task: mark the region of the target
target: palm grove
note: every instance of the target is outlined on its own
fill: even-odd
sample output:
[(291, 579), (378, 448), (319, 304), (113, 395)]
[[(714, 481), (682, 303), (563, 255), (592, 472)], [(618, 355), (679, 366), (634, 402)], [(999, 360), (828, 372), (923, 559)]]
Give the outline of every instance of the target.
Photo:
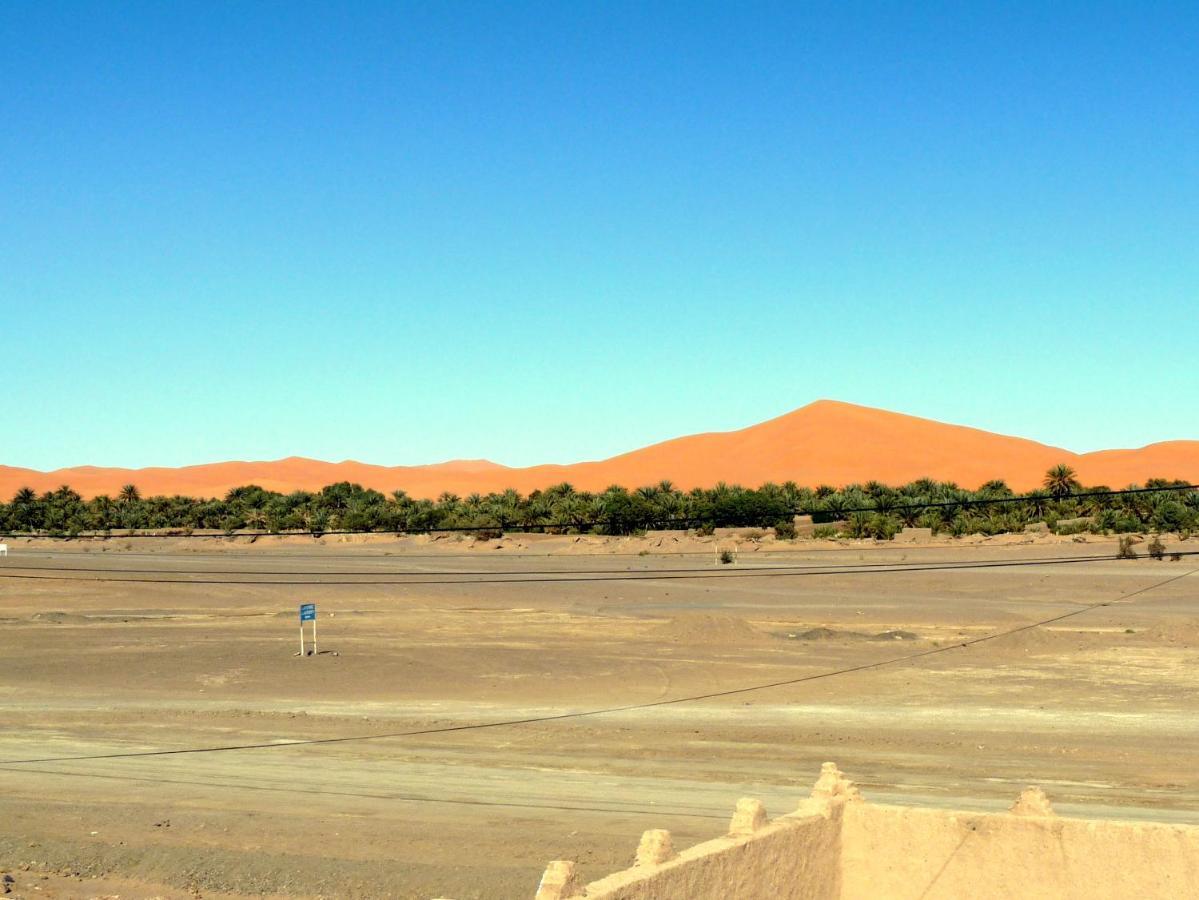
[(1055, 531), (1134, 532), (1153, 530), (1186, 533), (1199, 529), (1199, 494), (1180, 481), (1148, 480), (1145, 493), (1110, 493), (1106, 486), (1083, 488), (1067, 465), (1047, 471), (1041, 490), (1018, 496), (1001, 480), (989, 481), (974, 491), (924, 478), (896, 488), (875, 481), (843, 487), (801, 487), (792, 482), (748, 488), (720, 483), (711, 488), (680, 491), (668, 481), (631, 490), (616, 485), (597, 493), (579, 491), (565, 483), (525, 495), (514, 491), (462, 497), (445, 492), (436, 501), (412, 498), (402, 491), (387, 494), (343, 481), (315, 492), (299, 491), (283, 494), (251, 485), (232, 489), (222, 500), (167, 496), (143, 497), (134, 485), (127, 485), (116, 497), (101, 495), (86, 501), (67, 485), (39, 495), (26, 487), (0, 508), (0, 530), (8, 534), (35, 533), (63, 536), (130, 530), (191, 532), (198, 530), (326, 533), (331, 531), (416, 533), (437, 530), (469, 530), (485, 538), (507, 530), (534, 530), (561, 533), (629, 534), (657, 528), (773, 527), (781, 538), (794, 537), (793, 515), (806, 513), (825, 526), (817, 534), (889, 539), (905, 526), (927, 527), (948, 535), (1018, 533), (1032, 522), (1045, 522)]

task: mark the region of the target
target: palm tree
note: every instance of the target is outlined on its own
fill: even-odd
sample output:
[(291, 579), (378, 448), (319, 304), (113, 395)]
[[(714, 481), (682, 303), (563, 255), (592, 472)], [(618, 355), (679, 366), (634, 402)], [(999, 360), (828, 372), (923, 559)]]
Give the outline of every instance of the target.
[(140, 493), (135, 484), (126, 484), (121, 490), (118, 496), (119, 501), (123, 504), (127, 505), (136, 502), (140, 500)]
[(115, 519), (116, 505), (109, 496), (101, 494), (94, 497), (90, 503), (92, 509), (94, 526), (102, 530), (110, 528)]
[(13, 498), (12, 506), (14, 526), (23, 530), (34, 531), (39, 517), (38, 500), (36, 492), (28, 487), (23, 487), (17, 491)]
[(1013, 493), (1005, 481), (1001, 479), (995, 479), (985, 482), (979, 489), (977, 493), (983, 498), (987, 499), (1012, 497)]
[(1065, 464), (1059, 464), (1048, 470), (1043, 481), (1043, 487), (1056, 499), (1061, 499), (1082, 487), (1075, 477), (1076, 473), (1074, 469)]

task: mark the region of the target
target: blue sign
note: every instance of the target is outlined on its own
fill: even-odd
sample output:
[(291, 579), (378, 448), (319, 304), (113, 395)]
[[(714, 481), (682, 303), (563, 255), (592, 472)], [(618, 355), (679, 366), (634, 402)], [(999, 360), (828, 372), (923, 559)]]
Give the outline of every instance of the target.
[(316, 619), (316, 606), (314, 603), (300, 604), (300, 621), (312, 621)]

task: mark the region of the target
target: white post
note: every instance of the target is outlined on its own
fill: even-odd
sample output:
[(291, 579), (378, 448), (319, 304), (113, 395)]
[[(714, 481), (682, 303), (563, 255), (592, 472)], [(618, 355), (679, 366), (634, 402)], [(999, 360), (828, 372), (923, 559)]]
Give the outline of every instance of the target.
[(305, 654), (305, 647), (302, 620), (300, 623), (300, 655), (302, 658)]
[(319, 652), (317, 648), (317, 623), (315, 614), (312, 621), (313, 639), (313, 655), (319, 655)]

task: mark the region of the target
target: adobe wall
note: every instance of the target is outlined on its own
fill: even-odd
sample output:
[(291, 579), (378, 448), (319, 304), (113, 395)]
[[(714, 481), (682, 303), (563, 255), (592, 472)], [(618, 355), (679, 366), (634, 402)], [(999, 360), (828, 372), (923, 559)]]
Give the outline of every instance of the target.
[(840, 895), (840, 810), (826, 810), (810, 815), (798, 814), (778, 818), (753, 835), (722, 837), (693, 847), (660, 865), (638, 866), (586, 885), (586, 900), (642, 900), (646, 898), (688, 898), (692, 900), (804, 900), (836, 900)]
[(668, 831), (645, 832), (633, 867), (585, 885), (577, 880), (572, 861), (554, 861), (545, 872), (535, 900), (665, 900), (684, 897), (693, 900), (872, 900), (879, 897), (918, 900), (1061, 898), (1172, 898), (1199, 895), (1199, 826), (1083, 820), (1056, 817), (1045, 795), (1037, 787), (1025, 790), (1008, 813), (988, 814), (874, 805), (862, 801), (855, 786), (831, 763), (825, 764), (809, 798), (796, 811), (768, 823), (760, 801), (739, 800), (727, 835), (676, 853)]
[(973, 814), (916, 808), (898, 808), (863, 803), (846, 806), (842, 822), (842, 899), (869, 900), (876, 898), (947, 900), (969, 896), (973, 900), (1008, 898), (1087, 898), (1174, 898), (1199, 895), (1199, 827), (1069, 819), (1051, 815)]
[(846, 801), (857, 798), (855, 787), (830, 763), (825, 764), (809, 798), (800, 803), (798, 810), (768, 823), (765, 809), (757, 799), (741, 799), (734, 812), (727, 835), (675, 854), (668, 832), (655, 830), (644, 833), (633, 867), (583, 886), (575, 879), (573, 862), (557, 860), (547, 868), (535, 900), (566, 900), (579, 897), (588, 900), (664, 900), (671, 897), (704, 900), (836, 900), (841, 896), (841, 820)]

